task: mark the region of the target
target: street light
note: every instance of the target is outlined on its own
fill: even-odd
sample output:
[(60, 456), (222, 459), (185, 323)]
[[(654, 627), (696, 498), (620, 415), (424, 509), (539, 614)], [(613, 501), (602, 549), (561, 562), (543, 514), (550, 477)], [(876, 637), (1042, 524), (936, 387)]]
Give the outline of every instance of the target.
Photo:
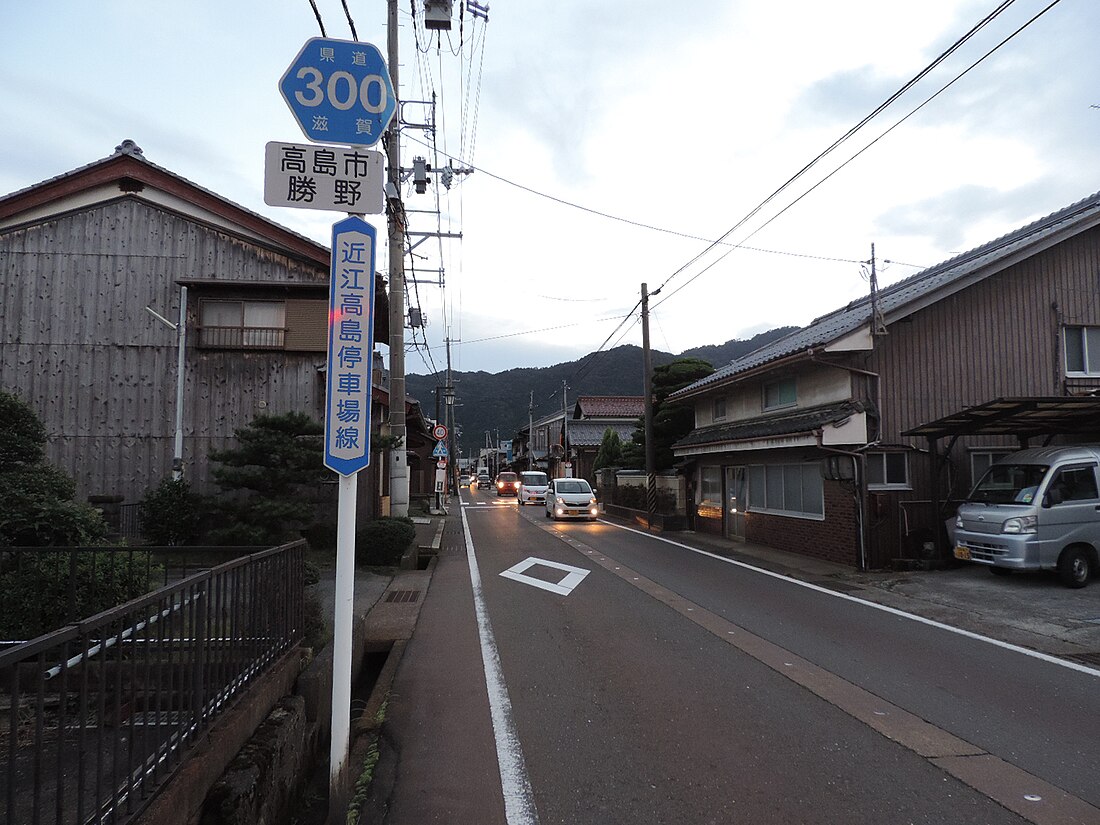
[(183, 442), (183, 410), (185, 367), (187, 294), (187, 286), (181, 286), (179, 316), (178, 323), (173, 323), (147, 305), (144, 309), (156, 319), (177, 333), (178, 345), (174, 451), (172, 467), (173, 480), (178, 481), (183, 477), (183, 462), (182, 458)]

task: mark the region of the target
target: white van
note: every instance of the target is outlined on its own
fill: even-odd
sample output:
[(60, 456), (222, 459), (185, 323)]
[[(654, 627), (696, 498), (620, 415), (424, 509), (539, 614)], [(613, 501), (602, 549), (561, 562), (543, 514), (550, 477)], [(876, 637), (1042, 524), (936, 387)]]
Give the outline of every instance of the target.
[(1032, 449), (1012, 453), (991, 466), (958, 510), (955, 521), (954, 554), (956, 558), (990, 566), (992, 573), (1006, 574), (1014, 570), (1056, 570), (1062, 582), (1069, 587), (1085, 587), (1092, 573), (1100, 569), (1097, 552), (1100, 547), (1100, 486), (1097, 475), (1100, 464), (1100, 447), (1081, 446)]
[(519, 473), (520, 485), (518, 491), (518, 501), (521, 506), (528, 504), (544, 504), (548, 485), (548, 479), (546, 473), (539, 471), (525, 471)]

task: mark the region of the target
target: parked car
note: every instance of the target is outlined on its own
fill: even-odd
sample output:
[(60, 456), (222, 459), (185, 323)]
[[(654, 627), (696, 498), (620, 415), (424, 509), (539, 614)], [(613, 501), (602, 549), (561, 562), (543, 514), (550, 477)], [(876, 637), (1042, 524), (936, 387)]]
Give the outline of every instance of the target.
[(595, 521), (599, 513), (598, 505), (593, 491), (587, 480), (580, 478), (558, 478), (550, 481), (545, 495), (545, 517), (556, 519), (563, 518), (582, 518)]
[(492, 480), (487, 473), (479, 473), (476, 480), (476, 485), (477, 489), (489, 489), (492, 485)]
[(545, 503), (548, 481), (546, 473), (538, 471), (527, 471), (519, 473), (520, 484), (517, 495), (519, 505)]
[(954, 534), (954, 557), (989, 566), (993, 573), (1007, 574), (1014, 570), (1056, 570), (1063, 585), (1084, 588), (1093, 572), (1100, 570), (1100, 487), (1096, 473), (1100, 464), (1100, 446), (1028, 449), (1011, 454), (992, 464), (957, 511)]
[(505, 471), (498, 474), (496, 480), (497, 496), (509, 495), (516, 496), (520, 483), (516, 472)]

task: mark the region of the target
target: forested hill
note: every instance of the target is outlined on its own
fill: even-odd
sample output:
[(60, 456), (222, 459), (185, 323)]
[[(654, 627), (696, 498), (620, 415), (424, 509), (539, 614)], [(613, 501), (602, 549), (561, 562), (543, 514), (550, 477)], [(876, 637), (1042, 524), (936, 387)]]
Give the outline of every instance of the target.
[[(461, 448), (464, 455), (484, 445), (486, 430), (507, 440), (527, 425), (529, 400), (533, 391), (536, 419), (560, 409), (562, 405), (562, 380), (568, 380), (570, 408), (579, 395), (641, 395), (643, 390), (642, 350), (629, 344), (596, 355), (543, 368), (516, 368), (497, 373), (478, 372), (457, 372), (453, 374), (456, 392), (455, 418), (461, 435)], [(796, 327), (784, 327), (765, 332), (746, 340), (730, 340), (723, 344), (698, 347), (675, 355), (655, 350), (652, 355), (655, 367), (679, 358), (701, 358), (718, 368), (793, 331)], [(409, 374), (406, 378), (406, 393), (419, 400), (427, 416), (435, 417), (436, 386), (443, 384), (444, 376)]]

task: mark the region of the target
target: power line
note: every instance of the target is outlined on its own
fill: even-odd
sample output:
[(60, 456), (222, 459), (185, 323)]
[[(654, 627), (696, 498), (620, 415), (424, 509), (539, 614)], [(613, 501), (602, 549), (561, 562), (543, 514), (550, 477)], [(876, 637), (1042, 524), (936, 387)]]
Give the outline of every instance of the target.
[(323, 21), (315, 0), (309, 0), (321, 32), (321, 37), (327, 37)]
[[(804, 192), (748, 235), (746, 240), (757, 234), (877, 143), (943, 93), (1006, 44), (1013, 39), (1062, 0), (1054, 0), (949, 81), (831, 172)], [(717, 258), (663, 298), (654, 308), (668, 300), (730, 254), (731, 248)], [(665, 283), (681, 271), (683, 267), (668, 279)], [(701, 255), (692, 260), (697, 260)]]
[(347, 0), (342, 0), (343, 9), (352, 35), (352, 39), (356, 42), (358, 42), (358, 37), (353, 19), (352, 19), (348, 5)]
[(859, 131), (868, 123), (895, 101), (906, 91), (924, 77), (1015, 1), (1005, 0), (1001, 4), (899, 89), (800, 169), (739, 220), (717, 240), (701, 251), (680, 267), (663, 281), (660, 288), (666, 285), (754, 217), (766, 206), (829, 154)]
[[(711, 244), (711, 247), (726, 244), (722, 239), (715, 240), (705, 237), (629, 219), (589, 207), (537, 190), (494, 173), (466, 161), (460, 157), (441, 151), (442, 155), (450, 160), (463, 164), (469, 169), (536, 196), (589, 214), (638, 228)], [(845, 263), (859, 263), (859, 259), (853, 259), (739, 245), (727, 244), (743, 250), (818, 260)], [(428, 143), (409, 137), (408, 139), (427, 147)]]

